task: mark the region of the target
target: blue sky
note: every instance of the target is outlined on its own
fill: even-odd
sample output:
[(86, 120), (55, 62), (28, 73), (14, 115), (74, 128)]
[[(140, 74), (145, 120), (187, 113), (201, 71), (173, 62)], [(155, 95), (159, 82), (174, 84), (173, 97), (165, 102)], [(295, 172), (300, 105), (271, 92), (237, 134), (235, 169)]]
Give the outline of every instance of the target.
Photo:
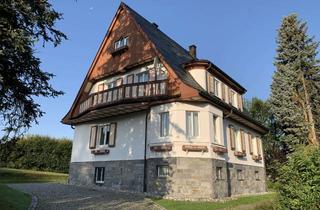
[[(126, 0), (127, 4), (151, 22), (156, 22), (161, 30), (187, 49), (190, 44), (196, 44), (198, 57), (210, 60), (222, 69), (247, 89), (246, 98), (256, 96), (263, 99), (268, 98), (272, 76), (275, 69), (273, 65), (276, 46), (275, 40), (282, 18), (289, 14), (296, 13), (302, 19), (308, 22), (309, 29), (308, 33), (320, 41), (320, 1), (276, 0), (263, 1), (259, 0), (226, 0), (222, 1), (202, 0), (193, 1), (189, 0), (166, 0), (152, 1), (142, 0), (138, 1)], [(73, 0), (69, 1), (51, 1), (55, 9), (63, 14), (64, 19), (57, 23), (57, 28), (64, 32), (69, 38), (56, 48), (46, 44), (45, 48), (37, 47), (37, 55), (42, 61), (42, 69), (57, 75), (52, 81), (54, 87), (65, 92), (63, 96), (54, 99), (40, 98), (36, 99), (41, 105), (42, 110), (47, 113), (39, 121), (39, 125), (33, 125), (28, 133), (73, 138), (73, 130), (68, 126), (60, 123), (61, 118), (67, 113), (73, 101), (113, 17), (120, 3), (118, 0), (107, 1), (97, 0)]]

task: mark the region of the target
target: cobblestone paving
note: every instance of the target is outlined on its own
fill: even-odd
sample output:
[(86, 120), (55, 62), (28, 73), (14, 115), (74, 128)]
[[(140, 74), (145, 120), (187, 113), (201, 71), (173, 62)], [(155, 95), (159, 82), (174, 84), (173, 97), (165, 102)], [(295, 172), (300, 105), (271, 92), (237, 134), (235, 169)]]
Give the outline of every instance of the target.
[(48, 183), (30, 183), (26, 184), (9, 184), (10, 187), (20, 190), (32, 195), (36, 196), (38, 199), (38, 204), (36, 209), (43, 209), (47, 210), (56, 209), (62, 210), (81, 209), (93, 209), (97, 210), (108, 209), (116, 210), (120, 209), (133, 210), (156, 210), (163, 209), (155, 204), (149, 199), (144, 197), (142, 194), (110, 191), (105, 189), (91, 188), (76, 186), (60, 184)]

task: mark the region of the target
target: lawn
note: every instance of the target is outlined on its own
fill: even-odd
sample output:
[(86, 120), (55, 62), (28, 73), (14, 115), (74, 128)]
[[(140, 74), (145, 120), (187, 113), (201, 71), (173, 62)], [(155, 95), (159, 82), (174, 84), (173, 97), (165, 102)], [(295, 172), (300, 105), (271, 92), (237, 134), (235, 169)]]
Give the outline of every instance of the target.
[(0, 210), (18, 210), (27, 209), (31, 201), (31, 196), (22, 192), (12, 189), (5, 185), (11, 183), (22, 183), (41, 182), (45, 182), (66, 183), (67, 181), (68, 175), (66, 174), (47, 172), (43, 172), (30, 170), (14, 169), (4, 168), (0, 168)]
[(227, 209), (240, 210), (264, 210), (262, 209), (268, 210), (272, 209), (272, 204), (275, 198), (275, 193), (268, 193), (270, 194), (256, 195), (239, 197), (234, 199), (226, 200), (228, 201), (206, 202), (184, 201), (177, 201), (162, 199), (153, 199), (153, 201), (160, 205), (168, 210), (195, 210), (199, 209), (204, 210)]
[(66, 174), (59, 173), (47, 172), (28, 170), (18, 169), (0, 168), (0, 184), (13, 183), (21, 183), (42, 182), (49, 182), (62, 183), (66, 183), (67, 181), (68, 175)]
[(3, 210), (24, 210), (28, 209), (29, 205), (31, 201), (31, 196), (25, 193), (15, 190), (12, 189), (5, 185), (1, 184), (0, 185), (0, 209)]

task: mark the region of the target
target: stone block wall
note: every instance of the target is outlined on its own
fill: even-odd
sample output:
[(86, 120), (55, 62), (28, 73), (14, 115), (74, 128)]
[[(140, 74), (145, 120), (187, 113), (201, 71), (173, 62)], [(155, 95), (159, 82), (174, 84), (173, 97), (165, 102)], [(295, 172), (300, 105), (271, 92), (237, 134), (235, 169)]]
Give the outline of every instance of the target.
[(143, 190), (143, 182), (144, 160), (124, 160), (122, 161), (107, 161), (85, 162), (74, 162), (70, 163), (69, 176), (69, 183), (77, 185), (94, 185), (95, 183), (94, 179), (95, 167), (105, 167), (105, 172), (104, 183), (99, 185), (105, 186), (112, 189), (117, 190), (122, 190), (142, 192)]
[[(147, 193), (154, 195), (159, 195), (180, 200), (207, 200), (242, 194), (258, 193), (266, 191), (265, 182), (265, 169), (262, 167), (229, 163), (222, 160), (211, 159), (207, 158), (198, 158), (172, 157), (170, 158), (153, 158), (147, 160)], [(143, 186), (144, 160), (124, 160), (122, 161), (108, 161), (86, 162), (74, 162), (70, 164), (69, 177), (69, 183), (79, 185), (95, 185), (94, 179), (95, 167), (105, 167), (105, 174), (103, 186), (116, 190), (122, 190), (143, 192)], [(169, 166), (169, 177), (158, 177), (157, 170), (157, 166), (165, 165)], [(221, 167), (221, 176), (218, 180), (217, 173), (217, 167)], [(238, 174), (238, 170), (243, 171), (240, 178)]]

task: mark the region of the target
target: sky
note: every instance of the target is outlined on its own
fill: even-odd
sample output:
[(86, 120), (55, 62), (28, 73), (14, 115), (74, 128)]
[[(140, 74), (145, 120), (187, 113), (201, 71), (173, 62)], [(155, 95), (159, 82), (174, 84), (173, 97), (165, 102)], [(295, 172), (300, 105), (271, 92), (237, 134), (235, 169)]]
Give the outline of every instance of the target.
[[(258, 97), (262, 99), (268, 99), (273, 72), (276, 70), (273, 64), (276, 53), (276, 37), (282, 18), (295, 12), (302, 19), (308, 23), (308, 33), (320, 41), (320, 1), (282, 0), (226, 0), (222, 1), (212, 0), (199, 0), (195, 1), (189, 0), (160, 0), (156, 1), (146, 0), (127, 0), (123, 1), (151, 22), (156, 22), (161, 30), (185, 48), (192, 44), (197, 45), (197, 57), (210, 60), (218, 66), (248, 90), (244, 98)], [(50, 1), (56, 11), (63, 13), (63, 19), (56, 23), (56, 27), (68, 36), (68, 40), (64, 41), (57, 48), (47, 43), (44, 48), (38, 44), (36, 48), (36, 54), (42, 61), (41, 67), (45, 70), (56, 75), (50, 83), (57, 89), (64, 91), (64, 95), (53, 99), (43, 98), (35, 99), (46, 113), (43, 117), (39, 119), (39, 124), (34, 124), (27, 134), (38, 134), (56, 137), (66, 137), (72, 139), (74, 133), (71, 127), (60, 122), (62, 118), (68, 111), (93, 60), (105, 34), (120, 3), (118, 0), (70, 0), (68, 1)]]

